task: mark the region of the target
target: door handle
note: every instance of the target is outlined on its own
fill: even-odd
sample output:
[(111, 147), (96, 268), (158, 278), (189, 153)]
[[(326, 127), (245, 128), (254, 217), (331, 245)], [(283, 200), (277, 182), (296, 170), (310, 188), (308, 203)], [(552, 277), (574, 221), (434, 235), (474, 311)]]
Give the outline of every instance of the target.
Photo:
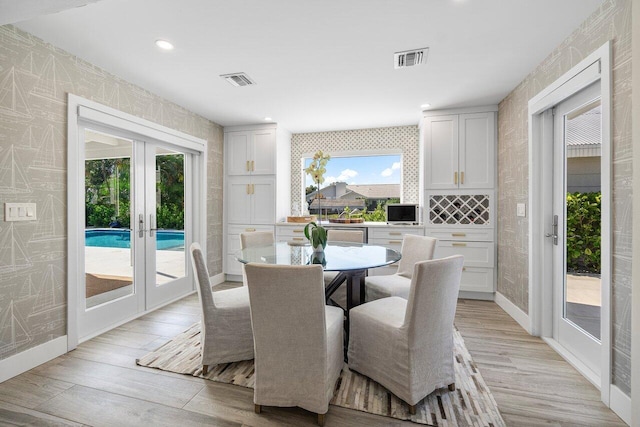
[(246, 162), (246, 168), (245, 166), (246, 171), (250, 171), (250, 163), (248, 159)]
[(139, 214), (139, 223), (138, 221), (139, 227), (139, 232), (138, 230), (139, 236), (140, 238), (144, 237), (144, 214)]
[(251, 160), (251, 171), (255, 171), (255, 164), (254, 160)]
[(461, 171), (460, 174), (460, 184), (464, 184), (464, 171)]
[(456, 184), (457, 186), (458, 182), (458, 172), (456, 172), (458, 171), (454, 172), (454, 184)]
[(553, 218), (552, 227), (552, 231), (551, 233), (547, 233), (546, 232), (545, 237), (551, 237), (554, 245), (558, 246), (558, 215), (554, 215)]

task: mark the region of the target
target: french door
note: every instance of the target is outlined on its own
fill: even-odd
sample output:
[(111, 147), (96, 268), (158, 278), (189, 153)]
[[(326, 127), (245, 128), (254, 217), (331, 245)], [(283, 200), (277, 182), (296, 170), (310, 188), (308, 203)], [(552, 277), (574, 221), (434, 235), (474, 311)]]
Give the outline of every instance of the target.
[(187, 150), (159, 141), (141, 138), (120, 130), (89, 127), (80, 127), (80, 140), (84, 142), (84, 177), (85, 211), (84, 224), (80, 225), (84, 231), (84, 263), (78, 290), (78, 336), (81, 341), (108, 329), (141, 313), (163, 304), (191, 291), (193, 287), (186, 249), (192, 240), (193, 216), (192, 205), (194, 175), (192, 154)]
[(556, 106), (554, 112), (554, 139), (553, 214), (551, 232), (547, 236), (553, 240), (553, 332), (555, 340), (593, 373), (592, 378), (601, 376), (602, 346), (601, 341), (603, 326), (601, 319), (602, 297), (602, 283), (600, 274), (601, 256), (600, 250), (601, 232), (601, 178), (600, 174), (601, 156), (601, 119), (600, 82), (597, 81)]

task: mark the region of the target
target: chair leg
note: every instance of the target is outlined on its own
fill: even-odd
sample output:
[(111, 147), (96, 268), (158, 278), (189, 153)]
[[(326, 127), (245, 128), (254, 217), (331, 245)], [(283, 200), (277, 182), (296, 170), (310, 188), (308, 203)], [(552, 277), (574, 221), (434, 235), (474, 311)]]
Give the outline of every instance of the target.
[(254, 405), (254, 410), (256, 414), (260, 414), (262, 410), (262, 406), (257, 404)]
[(411, 415), (415, 415), (416, 413), (416, 406), (414, 405), (409, 405), (409, 412)]
[(455, 388), (455, 383), (452, 383), (448, 385), (448, 390), (451, 391), (455, 391), (456, 387)]
[(206, 376), (208, 373), (208, 365), (203, 365), (202, 375)]
[(325, 425), (325, 414), (318, 414), (318, 418), (317, 421), (319, 426), (322, 427)]

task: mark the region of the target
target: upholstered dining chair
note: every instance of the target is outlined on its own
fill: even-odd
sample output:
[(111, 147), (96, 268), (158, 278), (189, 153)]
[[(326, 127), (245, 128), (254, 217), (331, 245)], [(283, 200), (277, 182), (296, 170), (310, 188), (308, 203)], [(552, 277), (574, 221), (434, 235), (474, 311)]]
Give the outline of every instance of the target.
[(411, 414), (415, 414), (415, 405), (437, 388), (448, 386), (450, 391), (455, 391), (453, 326), (463, 262), (461, 254), (445, 258), (415, 263), (408, 299), (397, 297), (382, 298), (353, 308), (350, 312), (350, 328), (348, 352), (349, 368), (370, 378), (382, 385), (409, 405)]
[(193, 243), (190, 248), (192, 264), (197, 284), (197, 290), (202, 310), (201, 323), (201, 363), (203, 367), (203, 375), (208, 374), (208, 366), (244, 360), (249, 360), (253, 358), (253, 336), (251, 323), (248, 288), (240, 287), (212, 292), (209, 274), (201, 248), (198, 243)]
[(318, 414), (318, 424), (323, 425), (336, 382), (343, 366), (343, 312), (340, 308), (325, 305), (322, 269), (321, 265), (291, 266), (250, 263), (245, 266), (249, 291), (253, 331), (254, 335), (255, 371), (254, 404), (256, 413), (261, 413), (262, 406), (299, 407)]
[(381, 298), (393, 296), (398, 296), (404, 298), (408, 298), (414, 266), (418, 262), (433, 259), (437, 239), (432, 237), (411, 235), (406, 234), (403, 238), (401, 253), (402, 257), (398, 264), (398, 271), (392, 275), (372, 276), (365, 278), (365, 301), (372, 301)]
[[(360, 230), (352, 230), (330, 229), (327, 232), (327, 242), (334, 242), (364, 243), (364, 233)], [(339, 305), (343, 308), (347, 308), (346, 295), (346, 290), (344, 286), (340, 286), (332, 295), (331, 298), (333, 302)], [(334, 279), (337, 276), (338, 272), (324, 272), (324, 280), (325, 286), (328, 286)]]
[[(241, 250), (252, 247), (256, 247), (270, 245), (275, 243), (274, 233), (270, 231), (256, 231), (254, 232), (244, 232), (240, 234), (240, 242)], [(246, 276), (243, 263), (242, 268), (243, 286), (246, 286)]]

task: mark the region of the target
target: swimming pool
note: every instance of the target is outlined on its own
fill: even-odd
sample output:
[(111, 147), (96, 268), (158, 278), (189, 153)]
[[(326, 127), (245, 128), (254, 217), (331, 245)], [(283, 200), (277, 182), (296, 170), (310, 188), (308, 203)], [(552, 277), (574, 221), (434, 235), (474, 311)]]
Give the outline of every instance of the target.
[[(85, 231), (85, 246), (100, 247), (123, 248), (130, 248), (130, 230), (118, 229), (91, 229)], [(177, 250), (184, 249), (184, 231), (160, 230), (156, 232), (156, 246), (158, 250)]]

